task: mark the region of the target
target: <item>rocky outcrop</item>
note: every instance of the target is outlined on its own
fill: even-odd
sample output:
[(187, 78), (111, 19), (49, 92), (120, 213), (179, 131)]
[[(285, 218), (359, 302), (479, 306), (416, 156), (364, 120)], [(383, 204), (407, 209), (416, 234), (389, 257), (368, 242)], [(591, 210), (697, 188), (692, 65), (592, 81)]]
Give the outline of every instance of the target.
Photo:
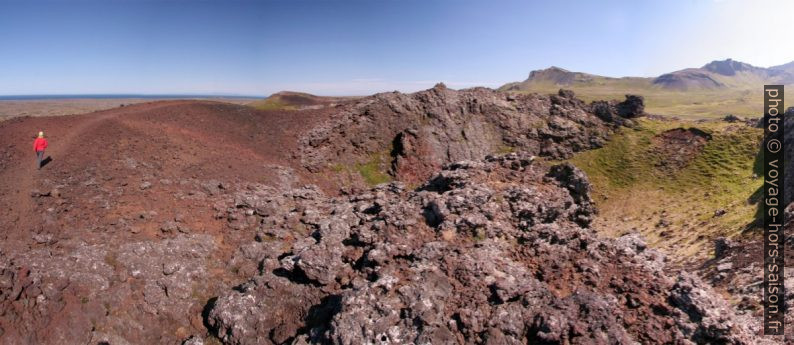
[(644, 108), (642, 96), (628, 96), (625, 102), (605, 102), (588, 105), (575, 97), (572, 91), (562, 90), (556, 95), (520, 94), (508, 94), (485, 88), (477, 88), (455, 91), (440, 84), (431, 89), (411, 94), (394, 93), (382, 93), (344, 105), (332, 119), (315, 127), (300, 139), (301, 144), (295, 156), (309, 171), (318, 172), (339, 164), (350, 166), (376, 160), (388, 161), (382, 168), (398, 180), (410, 183), (421, 183), (443, 164), (464, 160), (478, 160), (488, 154), (507, 151), (523, 151), (531, 154), (559, 159), (570, 157), (572, 153), (601, 146), (616, 127), (635, 117), (643, 115)]
[[(764, 287), (763, 283), (764, 261), (764, 242), (760, 239), (753, 239), (739, 238), (734, 240), (719, 238), (714, 241), (714, 257), (703, 263), (694, 271), (712, 286), (718, 293), (729, 297), (730, 307), (751, 328), (761, 330), (764, 320), (763, 305)], [(785, 294), (785, 304), (788, 311), (794, 308), (794, 292), (790, 287), (794, 282), (794, 270), (787, 266), (782, 277), (786, 287)], [(784, 243), (785, 260), (790, 263), (794, 258), (794, 242), (790, 236)], [(794, 203), (785, 209), (787, 220), (785, 227), (785, 233), (791, 233), (794, 229), (794, 219), (791, 215)], [(794, 316), (787, 311), (784, 322), (786, 327), (794, 323)], [(777, 343), (790, 343), (790, 339), (784, 339), (777, 337), (767, 336), (766, 338)]]
[(571, 165), (546, 166), (527, 154), (511, 154), (449, 164), (415, 191), (396, 181), (364, 192), (331, 198), (310, 187), (281, 192), (259, 185), (236, 193), (224, 216), (232, 223), (248, 218), (244, 227), (255, 233), (257, 240), (241, 247), (231, 260), (237, 265), (253, 268), (251, 280), (222, 294), (208, 308), (206, 323), (225, 344), (329, 343), (334, 344), (514, 344), (537, 343), (606, 344), (718, 343), (723, 344), (758, 344), (762, 343), (708, 286), (692, 275), (671, 276), (665, 268), (665, 256), (649, 248), (636, 234), (613, 239), (600, 239), (588, 225), (594, 212), (586, 176)]
[(644, 108), (644, 99), (642, 96), (630, 95), (626, 95), (626, 100), (622, 102), (612, 101), (596, 101), (591, 104), (591, 108), (593, 113), (604, 121), (609, 122), (620, 122), (622, 118), (637, 118), (645, 115)]

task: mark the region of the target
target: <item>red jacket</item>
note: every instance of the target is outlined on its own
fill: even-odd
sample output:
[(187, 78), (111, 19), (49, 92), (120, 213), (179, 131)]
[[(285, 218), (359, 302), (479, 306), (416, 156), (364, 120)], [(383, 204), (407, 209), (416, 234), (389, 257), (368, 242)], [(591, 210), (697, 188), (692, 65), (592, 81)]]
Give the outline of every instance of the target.
[(33, 145), (34, 151), (38, 152), (39, 151), (44, 151), (47, 147), (48, 144), (46, 139), (42, 138), (36, 138), (34, 141)]

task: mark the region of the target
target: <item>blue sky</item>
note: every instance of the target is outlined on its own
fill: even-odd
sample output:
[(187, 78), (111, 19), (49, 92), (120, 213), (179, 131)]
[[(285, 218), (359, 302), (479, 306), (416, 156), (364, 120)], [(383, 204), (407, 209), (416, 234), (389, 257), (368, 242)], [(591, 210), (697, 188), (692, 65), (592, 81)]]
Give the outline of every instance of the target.
[[(650, 76), (730, 57), (762, 67), (794, 61), (794, 45), (790, 44), (794, 26), (786, 24), (794, 10), (793, 2), (781, 0), (573, 1), (412, 1), (124, 1), (0, 1), (0, 95), (115, 93), (180, 93), (264, 95), (281, 90), (299, 90), (325, 95), (358, 95), (390, 90), (411, 91), (427, 88), (441, 80), (454, 89), (478, 85), (496, 87), (506, 82), (525, 79), (529, 71), (554, 65), (573, 70), (612, 76)], [(775, 29), (784, 37), (778, 44), (767, 33)]]

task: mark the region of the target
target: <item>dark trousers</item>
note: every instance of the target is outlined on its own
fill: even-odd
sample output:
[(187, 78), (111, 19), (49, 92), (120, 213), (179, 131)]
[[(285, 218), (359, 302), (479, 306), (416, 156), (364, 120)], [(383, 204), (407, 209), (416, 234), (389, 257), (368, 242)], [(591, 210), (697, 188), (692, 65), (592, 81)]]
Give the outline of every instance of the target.
[(37, 159), (37, 165), (38, 169), (41, 169), (44, 152), (45, 151), (36, 151)]

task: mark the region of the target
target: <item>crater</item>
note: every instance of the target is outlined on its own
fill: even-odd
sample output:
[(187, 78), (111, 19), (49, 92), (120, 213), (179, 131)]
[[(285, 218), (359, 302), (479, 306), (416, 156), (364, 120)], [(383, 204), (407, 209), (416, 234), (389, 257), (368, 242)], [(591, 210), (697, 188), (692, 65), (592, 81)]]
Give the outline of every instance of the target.
[(674, 171), (679, 170), (685, 167), (695, 158), (701, 153), (704, 147), (712, 137), (708, 132), (695, 128), (675, 128), (664, 132), (658, 135), (653, 138), (653, 152), (660, 158), (656, 165), (659, 169)]

